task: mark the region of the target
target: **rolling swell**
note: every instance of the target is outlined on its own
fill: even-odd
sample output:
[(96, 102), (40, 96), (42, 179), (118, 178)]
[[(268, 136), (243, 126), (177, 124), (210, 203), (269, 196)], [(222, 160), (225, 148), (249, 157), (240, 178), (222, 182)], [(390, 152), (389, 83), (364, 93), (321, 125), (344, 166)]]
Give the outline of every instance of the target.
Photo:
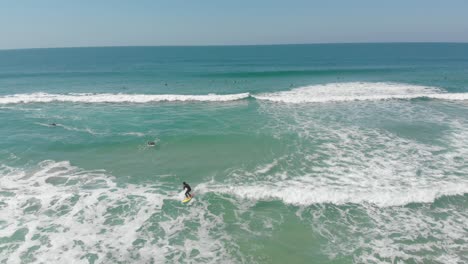
[(216, 73), (212, 73), (204, 75), (205, 76), (215, 77), (234, 78), (251, 78), (274, 77), (283, 77), (306, 76), (331, 76), (329, 75), (337, 76), (353, 74), (375, 74), (393, 72), (398, 72), (406, 69), (400, 68), (361, 68), (353, 69), (347, 68), (345, 69), (326, 69), (304, 70), (297, 70), (257, 71), (244, 71), (234, 72)]

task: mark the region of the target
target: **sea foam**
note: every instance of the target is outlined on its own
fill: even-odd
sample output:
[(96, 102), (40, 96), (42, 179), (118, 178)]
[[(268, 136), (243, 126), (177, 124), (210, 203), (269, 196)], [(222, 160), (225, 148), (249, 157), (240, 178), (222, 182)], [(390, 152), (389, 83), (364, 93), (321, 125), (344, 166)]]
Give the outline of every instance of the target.
[(306, 206), (314, 204), (330, 204), (341, 205), (350, 203), (359, 204), (372, 204), (380, 207), (399, 206), (414, 203), (431, 203), (438, 198), (445, 196), (462, 195), (468, 192), (468, 181), (462, 181), (459, 183), (449, 182), (445, 183), (443, 182), (422, 188), (404, 188), (400, 187), (390, 188), (377, 188), (368, 190), (357, 188), (353, 190), (347, 190), (347, 188), (335, 188), (332, 186), (324, 186), (315, 188), (310, 183), (298, 181), (285, 181), (269, 185), (265, 183), (258, 185), (229, 187), (222, 185), (212, 185), (202, 184), (196, 188), (198, 192), (211, 192), (229, 194), (244, 199), (258, 201), (279, 200), (287, 204), (302, 206)]
[[(294, 150), (279, 158), (265, 161), (255, 167), (241, 167), (230, 171), (226, 182), (216, 182), (204, 184), (199, 187), (203, 192), (215, 192), (254, 201), (278, 200), (288, 204), (306, 206), (317, 204), (370, 204), (380, 207), (400, 206), (415, 203), (431, 203), (442, 196), (456, 196), (468, 193), (467, 167), (464, 162), (467, 158), (468, 127), (463, 119), (454, 118), (443, 112), (406, 102), (387, 102), (376, 104), (361, 104), (350, 111), (348, 107), (312, 107), (308, 105), (266, 104), (260, 106), (260, 111), (266, 115), (271, 122), (267, 126), (267, 130), (275, 132), (279, 140), (288, 139), (288, 145)], [(368, 124), (369, 120), (394, 118), (387, 113), (393, 113), (401, 123), (445, 124), (444, 133), (439, 134), (436, 139), (416, 138), (400, 130), (390, 130), (375, 124)], [(291, 138), (291, 134), (297, 135), (297, 139)]]
[(433, 87), (400, 83), (392, 83), (378, 82), (374, 83), (368, 82), (350, 82), (346, 83), (332, 83), (320, 85), (314, 85), (296, 88), (291, 90), (253, 95), (257, 100), (266, 100), (275, 102), (290, 103), (306, 103), (358, 101), (374, 100), (409, 99), (422, 98), (426, 98), (446, 100), (468, 100), (468, 93), (446, 93), (439, 88)]
[[(191, 210), (186, 206), (181, 204), (179, 194), (166, 191), (173, 186), (165, 186), (161, 181), (147, 186), (128, 184), (119, 186), (105, 170), (85, 170), (72, 165), (67, 161), (57, 161), (46, 160), (29, 169), (11, 167), (0, 164), (0, 238), (4, 247), (0, 259), (2, 263), (17, 263), (32, 262), (45, 263), (92, 262), (95, 258), (102, 262), (122, 262), (161, 263), (182, 258), (193, 251), (198, 253), (191, 258), (196, 262), (206, 261), (215, 263), (231, 259), (219, 236), (229, 239), (228, 234), (218, 233), (213, 237), (211, 228), (220, 229), (223, 223), (221, 219), (207, 210), (207, 204), (202, 201), (196, 203)], [(169, 207), (168, 211), (164, 210), (163, 206)], [(183, 237), (189, 233), (192, 237)]]

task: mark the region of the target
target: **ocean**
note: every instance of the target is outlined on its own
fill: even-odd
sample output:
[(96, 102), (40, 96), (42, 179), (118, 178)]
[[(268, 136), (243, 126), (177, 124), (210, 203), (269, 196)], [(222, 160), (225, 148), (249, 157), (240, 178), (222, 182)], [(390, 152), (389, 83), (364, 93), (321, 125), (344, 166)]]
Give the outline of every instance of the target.
[[(389, 43), (385, 44), (337, 44), (246, 46), (59, 48), (47, 49), (0, 50), (0, 263), (468, 263), (468, 44), (432, 43)], [(182, 181), (190, 184), (195, 195), (191, 202), (183, 204)]]

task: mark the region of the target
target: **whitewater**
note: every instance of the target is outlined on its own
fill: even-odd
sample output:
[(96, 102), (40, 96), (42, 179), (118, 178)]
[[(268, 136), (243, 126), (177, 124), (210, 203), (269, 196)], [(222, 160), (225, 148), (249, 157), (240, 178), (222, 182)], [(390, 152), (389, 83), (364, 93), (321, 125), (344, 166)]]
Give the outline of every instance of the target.
[(296, 88), (289, 91), (261, 94), (254, 94), (246, 93), (221, 95), (217, 94), (197, 95), (157, 94), (101, 94), (81, 93), (59, 94), (38, 93), (6, 95), (0, 97), (0, 104), (16, 104), (39, 103), (62, 102), (85, 103), (140, 103), (163, 102), (225, 102), (253, 98), (260, 100), (266, 100), (275, 102), (292, 103), (335, 102), (354, 101), (377, 100), (406, 99), (427, 98), (445, 100), (468, 100), (468, 93), (448, 93), (439, 88), (399, 83), (364, 83), (333, 83), (322, 85), (314, 85)]

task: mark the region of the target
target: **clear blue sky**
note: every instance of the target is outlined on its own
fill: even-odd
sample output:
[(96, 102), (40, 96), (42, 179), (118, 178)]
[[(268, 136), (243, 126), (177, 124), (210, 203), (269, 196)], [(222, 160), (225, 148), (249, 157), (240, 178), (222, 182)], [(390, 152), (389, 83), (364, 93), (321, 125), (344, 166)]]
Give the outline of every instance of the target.
[(0, 0), (0, 49), (43, 47), (157, 45), (274, 44), (290, 43), (358, 42), (468, 42), (468, 0), (281, 0), (160, 0)]

